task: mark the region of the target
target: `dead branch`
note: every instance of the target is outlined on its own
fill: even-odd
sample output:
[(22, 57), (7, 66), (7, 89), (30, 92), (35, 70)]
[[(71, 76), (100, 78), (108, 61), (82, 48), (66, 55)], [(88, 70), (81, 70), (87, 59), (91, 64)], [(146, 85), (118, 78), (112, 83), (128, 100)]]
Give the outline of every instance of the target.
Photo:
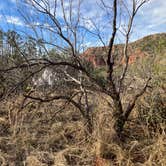
[(141, 91), (137, 94), (136, 94), (134, 98), (133, 96), (133, 99), (128, 105), (124, 115), (125, 119), (127, 120), (136, 103), (136, 102), (138, 99), (140, 97), (145, 93), (149, 83), (149, 81), (152, 79), (150, 78), (149, 77)]

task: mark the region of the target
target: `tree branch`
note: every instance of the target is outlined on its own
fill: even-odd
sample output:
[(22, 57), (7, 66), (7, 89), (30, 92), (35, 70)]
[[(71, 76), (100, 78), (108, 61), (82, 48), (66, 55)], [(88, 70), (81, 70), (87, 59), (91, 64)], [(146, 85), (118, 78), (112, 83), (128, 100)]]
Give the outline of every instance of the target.
[(85, 115), (84, 110), (82, 106), (80, 104), (73, 100), (73, 96), (74, 98), (78, 93), (77, 91), (77, 93), (70, 97), (69, 96), (65, 96), (61, 95), (63, 96), (58, 96), (48, 97), (44, 99), (42, 98), (29, 95), (24, 94), (24, 97), (34, 100), (44, 103), (50, 102), (56, 100), (66, 100), (71, 103), (77, 108), (78, 108), (80, 112), (84, 117)]
[(132, 101), (132, 102), (129, 103), (125, 112), (124, 117), (126, 120), (127, 120), (136, 103), (137, 99), (143, 95), (147, 88), (150, 80), (152, 79), (150, 78), (149, 77), (145, 84), (142, 90), (136, 95), (135, 96)]

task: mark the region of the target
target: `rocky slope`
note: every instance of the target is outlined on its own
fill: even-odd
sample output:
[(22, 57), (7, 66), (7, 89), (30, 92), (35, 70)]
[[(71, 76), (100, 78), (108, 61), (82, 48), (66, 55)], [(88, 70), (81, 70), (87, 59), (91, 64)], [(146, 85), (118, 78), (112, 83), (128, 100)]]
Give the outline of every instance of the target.
[[(150, 56), (153, 57), (156, 53), (159, 57), (162, 53), (163, 55), (166, 51), (166, 33), (159, 33), (161, 34), (156, 34), (147, 36), (143, 38), (129, 44), (128, 51), (130, 57), (129, 62), (129, 64), (135, 63), (136, 59), (142, 58), (146, 56)], [(84, 52), (82, 56), (87, 60), (91, 62), (96, 67), (104, 66), (106, 65), (106, 61), (108, 49), (108, 47), (90, 47)], [(124, 44), (114, 45), (114, 53), (116, 56), (117, 63), (124, 63), (123, 56), (123, 50)]]

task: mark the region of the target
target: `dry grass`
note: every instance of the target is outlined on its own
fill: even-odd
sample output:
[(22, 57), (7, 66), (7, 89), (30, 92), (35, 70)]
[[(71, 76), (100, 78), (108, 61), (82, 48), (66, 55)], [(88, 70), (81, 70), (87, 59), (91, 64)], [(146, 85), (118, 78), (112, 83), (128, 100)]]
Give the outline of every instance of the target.
[(166, 166), (166, 134), (164, 131), (166, 126), (162, 126), (163, 130), (156, 130), (156, 133), (151, 135), (151, 132), (145, 124), (141, 124), (140, 120), (136, 118), (136, 114), (134, 114), (134, 118), (127, 124), (125, 133), (124, 142), (120, 141), (113, 130), (112, 127), (113, 122), (111, 112), (107, 102), (103, 97), (95, 101), (99, 103), (95, 108), (93, 116), (95, 129), (92, 135), (87, 137), (85, 134), (82, 118), (78, 111), (73, 107), (69, 105), (63, 110), (57, 114), (54, 113), (60, 108), (61, 103), (56, 102), (47, 104), (31, 103), (23, 109), (19, 109), (23, 99), (20, 95), (17, 98), (11, 99), (0, 104), (0, 165), (5, 166), (52, 166), (124, 166)]

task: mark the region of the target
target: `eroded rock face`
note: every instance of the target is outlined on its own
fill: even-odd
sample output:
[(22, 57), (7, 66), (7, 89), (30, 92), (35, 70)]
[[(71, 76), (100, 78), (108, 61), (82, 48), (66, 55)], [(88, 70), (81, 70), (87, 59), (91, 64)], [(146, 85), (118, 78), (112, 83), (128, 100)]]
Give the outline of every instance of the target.
[[(132, 64), (138, 60), (136, 59), (144, 58), (146, 55), (146, 53), (141, 51), (142, 50), (136, 49), (135, 51), (131, 51), (129, 54), (129, 64)], [(123, 58), (121, 63), (124, 64), (125, 63), (125, 59)]]
[[(108, 50), (110, 49), (107, 47), (90, 47), (92, 48), (88, 48), (81, 56), (87, 60), (88, 61), (92, 63), (94, 67), (101, 67), (106, 65)], [(145, 57), (147, 53), (140, 50), (141, 49), (137, 49), (139, 48), (131, 50), (133, 49), (128, 50), (129, 58), (129, 64), (130, 64), (134, 63), (137, 59)], [(125, 59), (123, 57), (123, 49), (122, 45), (120, 45), (113, 48), (113, 54), (115, 54), (117, 61), (114, 63), (123, 65), (125, 63)]]
[(106, 65), (106, 56), (108, 49), (105, 47), (91, 47), (87, 49), (82, 55), (82, 57), (86, 59), (86, 60), (90, 62), (95, 66), (93, 67), (104, 66)]

